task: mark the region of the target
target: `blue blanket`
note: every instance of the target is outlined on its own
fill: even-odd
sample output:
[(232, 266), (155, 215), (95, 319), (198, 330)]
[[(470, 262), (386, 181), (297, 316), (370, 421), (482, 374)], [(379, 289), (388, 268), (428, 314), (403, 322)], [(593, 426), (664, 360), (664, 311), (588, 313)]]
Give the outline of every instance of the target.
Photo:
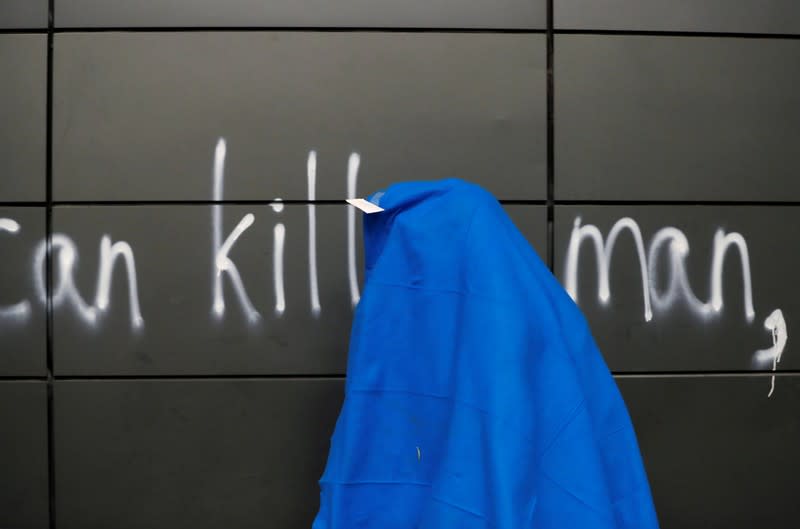
[(649, 486), (629, 414), (582, 313), (492, 195), (479, 186), (460, 179), (396, 183), (368, 197), (385, 211), (364, 215), (365, 287), (355, 311), (349, 346), (344, 402), (336, 423), (324, 472), (319, 480), (320, 504), (312, 529), (655, 529), (658, 525)]

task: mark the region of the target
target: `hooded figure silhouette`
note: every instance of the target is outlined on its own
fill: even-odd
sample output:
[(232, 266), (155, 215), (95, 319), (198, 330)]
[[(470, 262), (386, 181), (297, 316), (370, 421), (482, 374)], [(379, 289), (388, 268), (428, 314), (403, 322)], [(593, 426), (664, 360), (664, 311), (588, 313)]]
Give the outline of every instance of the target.
[(627, 409), (582, 313), (492, 195), (479, 186), (456, 178), (397, 183), (367, 197), (385, 210), (363, 216), (366, 284), (354, 315), (348, 352), (345, 398), (332, 435), (326, 466), (320, 480), (320, 506), (311, 529), (656, 529), (658, 523), (636, 436)]

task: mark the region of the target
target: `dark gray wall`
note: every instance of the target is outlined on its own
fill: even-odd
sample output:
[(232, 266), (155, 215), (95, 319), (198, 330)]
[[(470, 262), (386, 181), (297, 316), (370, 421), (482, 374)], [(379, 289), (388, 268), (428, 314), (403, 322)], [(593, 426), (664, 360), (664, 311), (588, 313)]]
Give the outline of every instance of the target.
[(343, 387), (339, 379), (219, 379), (191, 380), (57, 381), (54, 388), (56, 451), (60, 461), (55, 470), (57, 526), (68, 528), (105, 527), (126, 528), (153, 527), (310, 527), (319, 493), (317, 481), (324, 467), (328, 443), (343, 396)]
[(794, 0), (701, 0), (675, 0), (671, 1), (655, 0), (554, 0), (554, 24), (557, 29), (653, 31), (716, 32), (766, 34), (800, 34), (800, 5)]
[(3, 96), (0, 100), (0, 121), (2, 128), (2, 139), (0, 145), (0, 201), (45, 201), (46, 115), (47, 37), (39, 34), (0, 34), (0, 77), (3, 81)]
[(47, 384), (42, 381), (0, 380), (0, 423), (2, 427), (0, 438), (0, 466), (3, 470), (0, 480), (0, 510), (3, 527), (47, 527), (49, 514), (48, 467), (48, 431)]
[[(792, 488), (798, 464), (800, 385), (792, 335), (800, 308), (795, 272), (798, 268), (800, 103), (800, 9), (790, 0), (719, 2), (536, 0), (412, 2), (233, 2), (55, 0), (49, 29), (47, 2), (5, 1), (0, 10), (0, 334), (0, 528), (309, 527), (318, 506), (318, 485), (335, 419), (341, 406), (353, 302), (362, 284), (361, 215), (344, 204), (350, 179), (359, 197), (395, 181), (456, 176), (480, 183), (502, 200), (508, 213), (584, 311), (634, 419), (662, 528), (795, 528), (800, 519)], [(246, 226), (228, 254), (241, 278), (242, 298), (228, 275), (221, 280), (224, 309), (215, 306), (215, 230), (223, 242), (243, 220)], [(758, 354), (789, 335), (776, 369)], [(219, 138), (225, 139), (224, 166), (216, 192), (213, 166)], [(766, 326), (779, 311), (786, 326), (774, 336)], [(316, 186), (308, 190), (308, 160), (316, 159)]]
[(17, 29), (40, 28), (47, 28), (48, 22), (48, 0), (3, 0), (2, 7), (0, 7), (0, 29)]
[(800, 76), (800, 40), (628, 35), (556, 35), (555, 116), (555, 197), (561, 199), (602, 200), (800, 200), (800, 159), (794, 155), (800, 142), (800, 92), (793, 87)]
[(310, 149), (318, 154), (318, 199), (335, 199), (345, 196), (347, 160), (352, 151), (361, 155), (359, 179), (374, 187), (402, 178), (428, 179), (450, 174), (481, 181), (502, 198), (544, 199), (546, 195), (546, 48), (543, 34), (488, 34), (271, 31), (267, 32), (115, 33), (72, 33), (55, 35), (53, 143), (53, 191), (55, 200), (180, 200), (213, 198), (209, 172), (217, 136), (224, 135), (227, 143), (225, 199), (307, 199), (306, 162)]
[(56, 2), (56, 24), (60, 27), (167, 27), (226, 26), (230, 27), (255, 26), (378, 27), (489, 28), (533, 28), (544, 29), (546, 25), (546, 1), (540, 0), (445, 0), (434, 2), (419, 0), (400, 2), (389, 0), (346, 0), (335, 2), (316, 0), (300, 2), (289, 0), (229, 0), (222, 2), (211, 0), (168, 0), (132, 3), (125, 0), (60, 0)]
[(768, 377), (749, 375), (714, 376), (638, 376), (617, 378), (635, 425), (662, 528), (692, 528), (703, 527), (715, 529), (769, 527), (791, 528), (796, 526), (800, 511), (792, 486), (797, 465), (796, 446), (799, 433), (795, 410), (800, 403), (800, 382), (796, 373), (776, 377), (776, 393), (768, 400), (764, 389), (769, 386)]

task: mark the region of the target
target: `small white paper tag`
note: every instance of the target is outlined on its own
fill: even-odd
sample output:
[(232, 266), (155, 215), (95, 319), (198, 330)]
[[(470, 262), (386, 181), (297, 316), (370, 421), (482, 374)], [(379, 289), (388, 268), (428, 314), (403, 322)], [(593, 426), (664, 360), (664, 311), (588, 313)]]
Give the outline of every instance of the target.
[(373, 213), (384, 211), (384, 209), (377, 205), (365, 199), (361, 198), (356, 198), (352, 199), (347, 199), (346, 202), (368, 214)]

